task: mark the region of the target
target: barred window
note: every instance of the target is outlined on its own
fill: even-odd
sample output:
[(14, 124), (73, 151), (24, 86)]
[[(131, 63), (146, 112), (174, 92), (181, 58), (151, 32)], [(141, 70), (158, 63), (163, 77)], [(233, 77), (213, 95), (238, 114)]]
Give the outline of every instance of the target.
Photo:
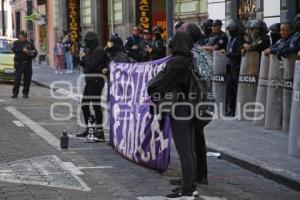
[(92, 21), (92, 14), (91, 10), (92, 12), (91, 5), (91, 0), (83, 0), (82, 3), (82, 21), (84, 25), (91, 25)]

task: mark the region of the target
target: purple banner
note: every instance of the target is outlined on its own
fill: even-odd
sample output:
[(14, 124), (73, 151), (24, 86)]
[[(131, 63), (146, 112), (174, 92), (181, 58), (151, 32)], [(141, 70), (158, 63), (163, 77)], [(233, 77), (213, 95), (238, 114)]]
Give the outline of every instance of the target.
[(147, 84), (156, 74), (164, 68), (169, 58), (164, 58), (153, 62), (137, 63), (110, 63), (110, 70), (109, 98), (110, 106), (110, 142), (119, 153), (128, 159), (141, 165), (154, 169), (162, 171), (168, 169), (170, 149), (170, 127), (169, 120), (165, 119), (163, 123), (157, 117), (150, 114), (149, 111), (151, 101), (147, 93)]

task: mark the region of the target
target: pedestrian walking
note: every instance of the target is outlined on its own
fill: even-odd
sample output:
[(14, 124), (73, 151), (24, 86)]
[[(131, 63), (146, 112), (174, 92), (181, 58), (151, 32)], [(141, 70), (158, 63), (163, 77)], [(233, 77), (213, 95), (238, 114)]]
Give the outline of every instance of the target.
[(56, 75), (58, 73), (62, 74), (63, 73), (64, 63), (64, 44), (62, 43), (62, 39), (61, 36), (56, 44), (55, 43), (54, 51), (56, 58), (56, 66), (55, 71)]
[(73, 57), (72, 52), (73, 42), (71, 41), (70, 34), (68, 34), (66, 38), (66, 41), (62, 44), (64, 44), (65, 60), (66, 60), (67, 69), (66, 73), (69, 74), (71, 74), (73, 71), (74, 65), (73, 61)]
[(23, 75), (23, 98), (28, 98), (30, 87), (32, 75), (32, 60), (38, 55), (37, 51), (32, 42), (27, 41), (27, 34), (25, 31), (21, 31), (19, 35), (19, 39), (13, 43), (12, 51), (13, 51), (15, 55), (14, 58), (15, 76), (14, 80), (14, 84), (11, 98), (17, 98), (19, 93), (20, 83), (22, 77)]
[(103, 126), (103, 114), (101, 104), (101, 96), (105, 81), (103, 77), (108, 71), (109, 57), (101, 47), (99, 47), (99, 42), (97, 34), (93, 32), (88, 32), (85, 36), (84, 42), (86, 47), (86, 51), (80, 53), (80, 65), (82, 66), (85, 77), (86, 84), (84, 90), (82, 100), (82, 110), (85, 124), (86, 128), (83, 132), (77, 135), (77, 137), (88, 137), (88, 129), (89, 119), (91, 116), (90, 107), (91, 103), (95, 112), (95, 123), (96, 129), (94, 137), (97, 142), (105, 140)]

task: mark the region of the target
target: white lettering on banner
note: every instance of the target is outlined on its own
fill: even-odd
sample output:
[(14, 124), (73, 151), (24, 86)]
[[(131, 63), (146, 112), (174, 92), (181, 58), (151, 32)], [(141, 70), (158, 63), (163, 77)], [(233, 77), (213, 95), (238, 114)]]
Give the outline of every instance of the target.
[[(149, 113), (137, 113), (137, 117), (132, 113), (139, 108), (149, 106), (143, 104), (147, 98), (149, 98), (147, 91), (147, 83), (160, 71), (165, 67), (165, 63), (157, 65), (147, 64), (140, 65), (138, 64), (130, 64), (120, 67), (112, 63), (110, 78), (111, 82), (110, 89), (110, 94), (114, 97), (117, 102), (123, 102), (114, 104), (112, 108), (112, 112), (115, 122), (112, 127), (114, 136), (114, 145), (120, 153), (124, 155), (131, 160), (138, 160), (137, 156), (139, 156), (142, 161), (146, 163), (152, 160), (156, 160), (156, 153), (157, 145), (159, 145), (159, 153), (163, 152), (164, 150), (168, 148), (169, 138), (164, 138), (163, 130), (160, 130), (159, 122), (156, 117), (150, 127), (152, 133), (155, 132), (158, 134), (145, 135), (146, 126), (148, 121), (154, 117)], [(146, 140), (149, 141), (149, 137), (151, 137), (150, 142), (150, 151), (145, 151), (142, 146)], [(135, 81), (131, 79), (134, 72), (137, 77)], [(122, 134), (121, 136), (117, 134), (121, 130)], [(122, 70), (126, 69), (126, 71)]]

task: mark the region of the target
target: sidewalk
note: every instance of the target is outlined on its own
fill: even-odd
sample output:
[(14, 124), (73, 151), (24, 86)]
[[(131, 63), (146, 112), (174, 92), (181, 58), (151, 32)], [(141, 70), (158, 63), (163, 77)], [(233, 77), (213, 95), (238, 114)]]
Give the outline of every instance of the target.
[[(210, 123), (205, 132), (207, 143), (207, 147), (210, 151), (214, 151), (222, 153), (222, 159), (232, 162), (244, 168), (261, 175), (292, 188), (300, 190), (300, 158), (293, 157), (289, 157), (287, 153), (288, 145), (288, 134), (280, 131), (274, 131), (266, 130), (262, 127), (254, 126), (252, 122), (240, 121), (229, 121), (217, 120)], [(72, 92), (76, 92), (77, 86), (77, 79), (80, 74), (79, 72), (71, 74), (54, 74), (54, 70), (47, 66), (43, 65), (35, 65), (33, 73), (33, 81), (38, 84), (50, 88), (53, 81), (70, 81), (74, 87)], [(68, 90), (68, 85), (60, 85), (64, 90)], [(174, 156), (173, 151), (171, 156)]]

